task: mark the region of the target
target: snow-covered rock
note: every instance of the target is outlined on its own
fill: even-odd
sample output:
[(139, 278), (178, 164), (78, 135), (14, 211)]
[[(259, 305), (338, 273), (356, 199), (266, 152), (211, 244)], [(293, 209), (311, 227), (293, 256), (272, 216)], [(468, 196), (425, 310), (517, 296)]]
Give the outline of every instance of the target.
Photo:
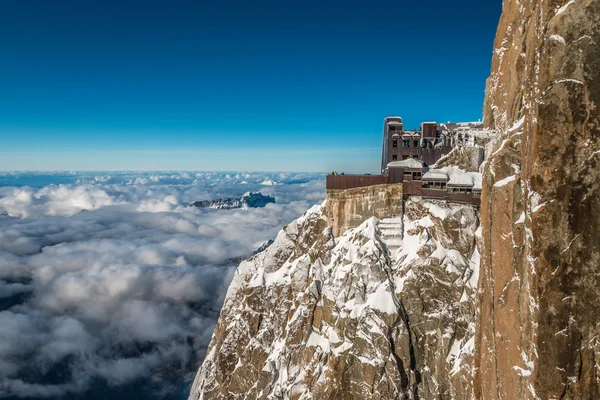
[(474, 304), (479, 264), (479, 259), (475, 244), (478, 221), (477, 212), (471, 206), (414, 198), (406, 202), (404, 216), (379, 220), (373, 217), (337, 238), (333, 236), (322, 206), (316, 206), (281, 231), (272, 245), (246, 262), (241, 263), (231, 284), (205, 360), (193, 384), (190, 399), (327, 399), (466, 398), (470, 396), (473, 370)]
[(240, 208), (244, 209), (264, 207), (270, 203), (275, 203), (275, 198), (270, 196), (266, 196), (259, 192), (255, 193), (250, 192), (246, 192), (242, 197), (221, 198), (211, 201), (206, 200), (202, 201), (196, 201), (189, 204), (192, 206), (202, 208), (229, 209), (235, 209)]
[(279, 183), (267, 178), (268, 179), (263, 180), (260, 184), (266, 186), (272, 186), (279, 185)]

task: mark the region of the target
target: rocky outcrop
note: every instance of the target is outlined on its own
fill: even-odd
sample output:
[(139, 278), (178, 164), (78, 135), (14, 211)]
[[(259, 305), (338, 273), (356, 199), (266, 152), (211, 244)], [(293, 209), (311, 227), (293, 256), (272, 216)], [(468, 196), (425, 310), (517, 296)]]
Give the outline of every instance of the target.
[(438, 169), (450, 166), (457, 167), (467, 172), (479, 172), (479, 168), (484, 159), (484, 148), (479, 146), (464, 146), (462, 147), (455, 147), (446, 155), (438, 160), (438, 162), (430, 168)]
[(367, 219), (371, 217), (383, 218), (402, 215), (402, 207), (403, 191), (402, 184), (385, 184), (344, 190), (332, 189), (327, 190), (327, 205), (325, 211), (327, 218), (328, 225), (332, 227), (333, 235), (337, 237), (344, 233), (348, 229), (357, 227)]
[(598, 300), (600, 292), (600, 176), (600, 0), (505, 0), (497, 35), (491, 76), (488, 81), (486, 104), (484, 111), (486, 124), (501, 134), (490, 150), (485, 169), (481, 213), (483, 233), (481, 265), (482, 271), (478, 302), (475, 398), (482, 399), (600, 399), (600, 309)]
[(190, 399), (320, 399), (469, 398), (473, 381), (474, 303), (479, 261), (475, 241), (478, 222), (477, 212), (470, 206), (414, 198), (406, 202), (404, 217), (382, 219), (370, 218), (336, 238), (333, 234), (322, 206), (314, 207), (302, 217), (284, 228), (266, 250), (240, 265), (230, 287), (205, 360), (192, 387)]
[(220, 198), (211, 201), (207, 200), (190, 202), (190, 206), (201, 208), (230, 209), (236, 209), (240, 208), (244, 209), (265, 207), (268, 203), (275, 203), (275, 198), (270, 196), (266, 196), (259, 192), (255, 193), (251, 192), (246, 192), (243, 196), (239, 197), (224, 198)]

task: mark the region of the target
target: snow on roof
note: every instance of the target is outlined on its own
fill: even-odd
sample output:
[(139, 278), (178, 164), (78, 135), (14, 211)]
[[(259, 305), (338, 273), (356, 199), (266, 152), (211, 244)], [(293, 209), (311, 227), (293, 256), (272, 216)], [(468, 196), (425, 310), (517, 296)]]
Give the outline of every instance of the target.
[(482, 190), (482, 174), (480, 173), (473, 173), (473, 183), (474, 181), (473, 188), (475, 190)]
[(389, 121), (388, 120), (387, 125), (392, 125), (396, 126), (398, 125), (402, 125), (402, 122), (400, 121)]
[(422, 177), (423, 180), (442, 180), (447, 181), (448, 179), (448, 175), (445, 171), (441, 170), (434, 169), (430, 169), (429, 171), (425, 173)]
[(424, 180), (447, 180), (447, 186), (463, 187), (467, 187), (481, 190), (482, 184), (482, 175), (477, 172), (467, 172), (455, 167), (446, 167), (439, 169), (431, 169), (421, 177)]
[(419, 168), (423, 168), (423, 162), (415, 159), (410, 158), (405, 160), (399, 161), (395, 161), (391, 162), (388, 164), (388, 168), (392, 167), (401, 168), (411, 168), (415, 169)]
[(459, 173), (451, 174), (448, 182), (448, 186), (454, 186), (473, 187), (473, 178), (469, 173), (463, 172), (464, 173)]
[(456, 167), (446, 167), (450, 178), (447, 184), (449, 186), (474, 187), (477, 182), (480, 188), (481, 186), (481, 174), (477, 172), (466, 172)]

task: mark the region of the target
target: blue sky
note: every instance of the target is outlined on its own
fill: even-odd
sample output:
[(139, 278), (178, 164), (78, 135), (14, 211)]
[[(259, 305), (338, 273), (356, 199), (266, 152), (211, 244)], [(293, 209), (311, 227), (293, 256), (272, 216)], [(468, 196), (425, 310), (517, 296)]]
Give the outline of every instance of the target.
[(5, 0), (0, 6), (0, 170), (216, 170), (377, 171), (380, 154), (382, 119), (387, 115), (402, 115), (408, 127), (417, 127), (422, 120), (476, 120), (481, 117), (485, 82), (490, 70), (494, 34), (501, 9), (501, 0), (430, 1), (218, 1), (51, 1)]

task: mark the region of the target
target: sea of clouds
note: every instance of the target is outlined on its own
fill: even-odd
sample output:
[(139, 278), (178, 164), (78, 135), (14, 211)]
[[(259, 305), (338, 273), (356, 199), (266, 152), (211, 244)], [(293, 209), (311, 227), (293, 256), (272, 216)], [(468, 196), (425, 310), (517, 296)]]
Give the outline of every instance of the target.
[[(209, 343), (227, 287), (240, 258), (248, 256), (266, 241), (275, 237), (280, 228), (326, 197), (322, 174), (181, 172), (165, 173), (59, 173), (48, 174), (0, 172), (0, 398), (184, 398)], [(188, 207), (189, 202), (242, 195), (245, 191), (258, 191), (276, 198), (276, 202), (263, 208), (244, 210), (219, 210)]]

